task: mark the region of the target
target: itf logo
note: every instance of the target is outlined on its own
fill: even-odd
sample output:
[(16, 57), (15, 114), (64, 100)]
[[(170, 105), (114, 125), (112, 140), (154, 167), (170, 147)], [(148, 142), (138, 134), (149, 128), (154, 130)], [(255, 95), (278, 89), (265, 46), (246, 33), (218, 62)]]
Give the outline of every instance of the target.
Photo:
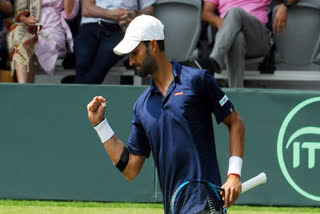
[(279, 165), (284, 176), (291, 186), (300, 194), (308, 198), (316, 201), (320, 201), (320, 187), (319, 183), (320, 177), (320, 97), (315, 97), (306, 100), (300, 103), (291, 110), (284, 120), (281, 126), (278, 137), (277, 146), (277, 154)]

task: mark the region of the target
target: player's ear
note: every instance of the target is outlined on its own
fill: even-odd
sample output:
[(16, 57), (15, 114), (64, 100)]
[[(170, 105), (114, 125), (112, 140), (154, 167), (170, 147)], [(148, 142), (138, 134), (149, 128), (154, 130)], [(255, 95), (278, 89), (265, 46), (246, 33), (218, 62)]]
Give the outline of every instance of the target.
[(149, 51), (150, 49), (153, 53), (154, 52), (159, 49), (158, 45), (157, 40), (153, 39), (149, 42)]

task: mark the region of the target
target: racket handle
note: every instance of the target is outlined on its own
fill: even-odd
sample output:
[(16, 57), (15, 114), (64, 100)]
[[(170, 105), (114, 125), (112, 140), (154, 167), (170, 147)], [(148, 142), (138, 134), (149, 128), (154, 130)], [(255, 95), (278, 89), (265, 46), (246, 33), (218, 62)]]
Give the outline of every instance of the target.
[(242, 188), (241, 193), (243, 193), (261, 184), (266, 183), (267, 179), (267, 177), (265, 173), (263, 172), (258, 175), (250, 179), (243, 183), (242, 184)]

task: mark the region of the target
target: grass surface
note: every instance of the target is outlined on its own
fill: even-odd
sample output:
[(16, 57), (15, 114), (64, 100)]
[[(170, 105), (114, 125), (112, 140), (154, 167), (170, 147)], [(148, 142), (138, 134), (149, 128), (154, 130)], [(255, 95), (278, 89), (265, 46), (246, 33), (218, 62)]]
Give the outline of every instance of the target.
[[(31, 201), (9, 200), (0, 200), (0, 214), (129, 214), (163, 214), (163, 205), (158, 203), (110, 203), (88, 202), (65, 202), (43, 201)], [(234, 206), (228, 210), (228, 214), (287, 214), (291, 213), (302, 214), (311, 214), (320, 213), (320, 208), (307, 208), (285, 207), (265, 207), (243, 206)]]

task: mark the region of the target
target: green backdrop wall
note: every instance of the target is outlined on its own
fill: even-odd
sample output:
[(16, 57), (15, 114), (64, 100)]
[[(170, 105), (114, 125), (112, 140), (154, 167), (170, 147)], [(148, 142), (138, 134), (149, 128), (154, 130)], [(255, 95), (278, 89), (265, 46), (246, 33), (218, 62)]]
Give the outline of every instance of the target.
[[(121, 86), (46, 85), (36, 85), (0, 84), (0, 198), (15, 199), (64, 200), (109, 201), (157, 202), (162, 200), (152, 157), (147, 160), (141, 172), (134, 181), (127, 181), (115, 168), (106, 153), (87, 117), (86, 104), (96, 95), (105, 96), (108, 100), (107, 117), (117, 136), (126, 143), (130, 133), (133, 103), (146, 87)], [(238, 204), (313, 206), (320, 206), (320, 91), (273, 90), (251, 89), (225, 89), (226, 93), (236, 107), (246, 126), (245, 151), (242, 180), (244, 181), (263, 171), (268, 175), (268, 183), (239, 196)], [(222, 178), (226, 178), (228, 155), (228, 131), (225, 125), (215, 125), (215, 133), (217, 148), (220, 152), (219, 161)]]

